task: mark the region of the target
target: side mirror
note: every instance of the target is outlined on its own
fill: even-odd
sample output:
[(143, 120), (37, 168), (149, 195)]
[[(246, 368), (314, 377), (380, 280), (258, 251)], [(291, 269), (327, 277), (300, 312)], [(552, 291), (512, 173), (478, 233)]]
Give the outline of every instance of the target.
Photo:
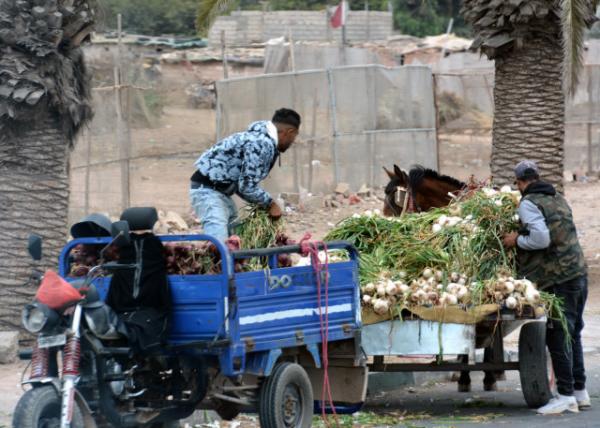
[(104, 260), (105, 253), (110, 246), (114, 244), (119, 247), (129, 245), (131, 241), (129, 229), (129, 225), (127, 221), (117, 221), (111, 224), (111, 234), (112, 238), (111, 242), (106, 245), (100, 252), (100, 259)]
[(131, 243), (129, 225), (127, 221), (117, 221), (111, 224), (111, 235), (113, 239), (112, 242), (117, 246), (125, 246)]
[(41, 260), (42, 256), (42, 239), (39, 235), (31, 234), (28, 239), (28, 243), (27, 248), (28, 252), (32, 258), (32, 259), (37, 261)]

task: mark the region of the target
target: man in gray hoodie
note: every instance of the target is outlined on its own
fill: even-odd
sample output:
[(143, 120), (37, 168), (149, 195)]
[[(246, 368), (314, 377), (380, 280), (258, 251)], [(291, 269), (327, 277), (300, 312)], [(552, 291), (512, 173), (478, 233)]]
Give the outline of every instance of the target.
[(515, 167), (516, 184), (522, 195), (518, 211), (522, 227), (520, 231), (505, 235), (503, 241), (506, 248), (517, 248), (518, 275), (536, 283), (538, 288), (552, 293), (561, 298), (568, 331), (564, 331), (560, 324), (552, 320), (547, 321), (546, 342), (551, 355), (553, 367), (556, 377), (558, 395), (537, 411), (541, 414), (558, 414), (565, 411), (576, 412), (581, 408), (588, 408), (591, 404), (585, 385), (586, 381), (581, 334), (584, 325), (583, 314), (588, 292), (587, 285), (587, 269), (584, 256), (578, 238), (570, 207), (564, 197), (557, 192), (552, 185), (540, 180), (538, 167), (533, 161), (524, 160)]

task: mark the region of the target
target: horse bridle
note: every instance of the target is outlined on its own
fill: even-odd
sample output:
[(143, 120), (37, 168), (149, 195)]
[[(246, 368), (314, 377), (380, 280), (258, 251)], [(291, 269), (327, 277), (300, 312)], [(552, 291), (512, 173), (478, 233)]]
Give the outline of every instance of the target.
[(402, 210), (400, 214), (400, 217), (404, 216), (407, 212), (413, 212), (417, 211), (411, 189), (407, 187), (403, 186), (396, 186), (395, 191), (394, 202), (396, 206), (391, 208), (401, 207), (400, 206), (402, 203)]

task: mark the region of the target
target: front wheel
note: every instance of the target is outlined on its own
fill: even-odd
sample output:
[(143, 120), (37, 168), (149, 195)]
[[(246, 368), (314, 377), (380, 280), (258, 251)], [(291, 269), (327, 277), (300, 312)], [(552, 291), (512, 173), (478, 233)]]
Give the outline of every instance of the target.
[(313, 393), (310, 381), (306, 372), (299, 364), (285, 362), (276, 366), (271, 375), (265, 380), (261, 389), (259, 407), (259, 414), (261, 428), (307, 428), (311, 427), (313, 412)]
[[(15, 409), (13, 417), (13, 428), (60, 428), (61, 406), (61, 397), (53, 386), (47, 385), (28, 390), (20, 399)], [(81, 428), (84, 426), (81, 411), (75, 402), (74, 409), (71, 425), (72, 428)]]

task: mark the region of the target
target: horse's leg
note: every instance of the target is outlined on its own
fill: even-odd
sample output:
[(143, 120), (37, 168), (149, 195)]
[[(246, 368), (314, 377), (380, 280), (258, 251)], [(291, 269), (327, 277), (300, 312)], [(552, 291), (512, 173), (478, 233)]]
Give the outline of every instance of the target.
[[(492, 363), (501, 364), (504, 362), (504, 353), (503, 338), (502, 325), (498, 324), (494, 330), (492, 342), (489, 347), (486, 347), (484, 351), (484, 362), (488, 362)], [(485, 391), (493, 391), (497, 390), (497, 382), (495, 381), (505, 379), (505, 375), (503, 370), (486, 371), (483, 382)]]
[[(484, 371), (485, 375), (484, 376), (483, 383), (484, 391), (493, 391), (497, 390), (497, 385), (496, 381), (495, 372), (490, 370), (491, 371)], [(484, 350), (484, 362), (489, 363), (494, 362), (493, 353), (492, 347), (486, 347)]]
[[(471, 392), (471, 382), (470, 373), (467, 369), (460, 372), (460, 376), (458, 380), (458, 392)], [(468, 355), (459, 355), (459, 362), (464, 364), (468, 364)]]

